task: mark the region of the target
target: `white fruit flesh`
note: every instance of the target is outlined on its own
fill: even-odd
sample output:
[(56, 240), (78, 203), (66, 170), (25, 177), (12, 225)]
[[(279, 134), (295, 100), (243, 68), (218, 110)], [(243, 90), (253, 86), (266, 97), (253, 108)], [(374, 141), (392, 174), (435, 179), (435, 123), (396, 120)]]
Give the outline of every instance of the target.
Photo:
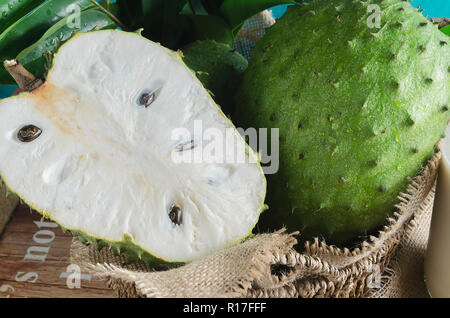
[[(246, 145), (229, 120), (225, 117), (193, 74), (186, 68), (177, 54), (134, 34), (115, 30), (80, 34), (63, 46), (57, 54), (45, 84), (33, 92), (6, 99), (0, 102), (0, 172), (5, 182), (29, 204), (66, 228), (81, 231), (93, 237), (111, 241), (122, 241), (127, 234), (134, 243), (153, 255), (168, 261), (190, 261), (227, 246), (245, 237), (256, 224), (264, 201), (266, 182), (261, 169), (256, 155)], [(225, 129), (233, 129), (225, 145), (225, 153), (234, 142), (246, 148), (246, 163), (175, 163), (173, 157), (183, 140), (175, 141), (171, 133), (178, 128), (186, 128), (193, 134), (195, 120), (205, 129), (214, 127), (225, 135)], [(25, 143), (18, 140), (17, 133), (22, 127), (31, 124), (42, 129), (42, 134), (35, 141)], [(182, 223), (176, 226), (169, 217), (169, 211), (175, 203), (181, 207)], [(155, 99), (149, 107), (140, 106), (138, 102), (144, 92), (155, 92)], [(195, 151), (187, 146), (185, 152)]]

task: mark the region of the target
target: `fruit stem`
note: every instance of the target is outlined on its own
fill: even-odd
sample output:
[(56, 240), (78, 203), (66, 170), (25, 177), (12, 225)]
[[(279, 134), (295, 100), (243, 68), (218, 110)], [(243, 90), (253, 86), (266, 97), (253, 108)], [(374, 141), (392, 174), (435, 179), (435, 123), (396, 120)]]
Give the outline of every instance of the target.
[(430, 18), (429, 20), (434, 23), (440, 24), (438, 26), (439, 30), (440, 29), (450, 24), (450, 19), (446, 18)]
[(105, 8), (100, 4), (94, 0), (90, 0), (93, 4), (97, 6), (100, 10), (110, 17), (123, 31), (127, 31), (127, 29), (123, 23), (113, 14), (108, 10)]
[(41, 86), (45, 82), (41, 79), (37, 78), (31, 73), (27, 70), (16, 60), (7, 60), (3, 63), (5, 68), (8, 72), (15, 80), (19, 87), (20, 91), (26, 91), (30, 92), (36, 89)]

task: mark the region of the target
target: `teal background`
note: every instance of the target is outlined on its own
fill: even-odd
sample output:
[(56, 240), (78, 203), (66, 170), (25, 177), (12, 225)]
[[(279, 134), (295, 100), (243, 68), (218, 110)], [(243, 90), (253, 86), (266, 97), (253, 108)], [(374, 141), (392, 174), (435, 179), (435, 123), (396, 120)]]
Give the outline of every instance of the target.
[[(422, 8), (424, 10), (423, 14), (429, 17), (445, 17), (450, 18), (450, 0), (413, 0), (412, 3), (413, 6)], [(287, 5), (282, 5), (272, 8), (272, 12), (275, 17), (278, 18), (282, 16), (286, 10)]]
[[(450, 18), (450, 0), (412, 0), (412, 6), (416, 7), (420, 6), (420, 8), (424, 9), (423, 14), (429, 17), (445, 17)], [(15, 86), (0, 86), (0, 98), (9, 97), (17, 87)], [(277, 7), (272, 8), (272, 12), (275, 17), (279, 18), (283, 15), (286, 10), (287, 5), (275, 6)]]

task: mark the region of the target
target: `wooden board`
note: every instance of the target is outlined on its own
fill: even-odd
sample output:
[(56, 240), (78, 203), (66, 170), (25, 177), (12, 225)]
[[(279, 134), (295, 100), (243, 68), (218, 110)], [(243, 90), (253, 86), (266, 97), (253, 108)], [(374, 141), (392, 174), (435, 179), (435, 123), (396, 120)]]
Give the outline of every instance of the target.
[(60, 227), (53, 222), (41, 221), (41, 216), (35, 212), (31, 212), (27, 206), (19, 204), (0, 239), (0, 298), (9, 297), (53, 297), (57, 298), (90, 297), (115, 297), (114, 292), (106, 286), (106, 282), (81, 272), (75, 267), (70, 267), (70, 247), (72, 239), (71, 235), (63, 233)]

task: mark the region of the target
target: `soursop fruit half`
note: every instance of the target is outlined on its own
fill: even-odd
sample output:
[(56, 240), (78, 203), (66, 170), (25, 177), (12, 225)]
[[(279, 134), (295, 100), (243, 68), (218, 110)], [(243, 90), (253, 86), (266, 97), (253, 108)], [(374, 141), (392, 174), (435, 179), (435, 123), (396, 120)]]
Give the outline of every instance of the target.
[[(29, 205), (47, 217), (86, 240), (96, 240), (100, 245), (108, 244), (129, 256), (133, 255), (151, 264), (188, 262), (235, 243), (249, 236), (264, 206), (266, 183), (257, 155), (246, 144), (233, 125), (224, 115), (192, 72), (183, 64), (181, 54), (173, 52), (134, 33), (128, 33), (117, 30), (109, 30), (77, 35), (62, 46), (56, 55), (45, 83), (36, 90), (0, 101), (0, 172), (5, 183)], [(227, 157), (234, 147), (241, 149), (244, 160), (237, 161)], [(225, 156), (212, 156), (222, 151)]]
[(197, 76), (204, 86), (206, 88), (212, 92), (214, 100), (221, 106), (224, 113), (230, 115), (233, 113), (235, 104), (234, 97), (242, 79), (243, 73), (248, 66), (248, 62), (246, 58), (234, 50), (228, 45), (211, 40), (195, 41), (181, 49), (184, 56), (184, 61), (189, 68), (196, 72)]
[[(272, 27), (254, 49), (237, 98), (240, 106), (234, 117), (245, 127), (279, 128), (280, 140), (280, 170), (268, 179), (268, 204), (271, 210), (261, 218), (261, 228), (275, 228), (285, 224), (291, 230), (301, 230), (303, 240), (319, 236), (331, 243), (342, 244), (378, 229), (392, 212), (397, 201), (397, 195), (407, 187), (407, 177), (416, 176), (433, 152), (436, 144), (442, 136), (449, 119), (450, 39), (441, 32), (406, 1), (396, 0), (310, 0), (299, 6), (290, 7), (284, 17)], [(377, 27), (377, 11), (381, 20)]]

